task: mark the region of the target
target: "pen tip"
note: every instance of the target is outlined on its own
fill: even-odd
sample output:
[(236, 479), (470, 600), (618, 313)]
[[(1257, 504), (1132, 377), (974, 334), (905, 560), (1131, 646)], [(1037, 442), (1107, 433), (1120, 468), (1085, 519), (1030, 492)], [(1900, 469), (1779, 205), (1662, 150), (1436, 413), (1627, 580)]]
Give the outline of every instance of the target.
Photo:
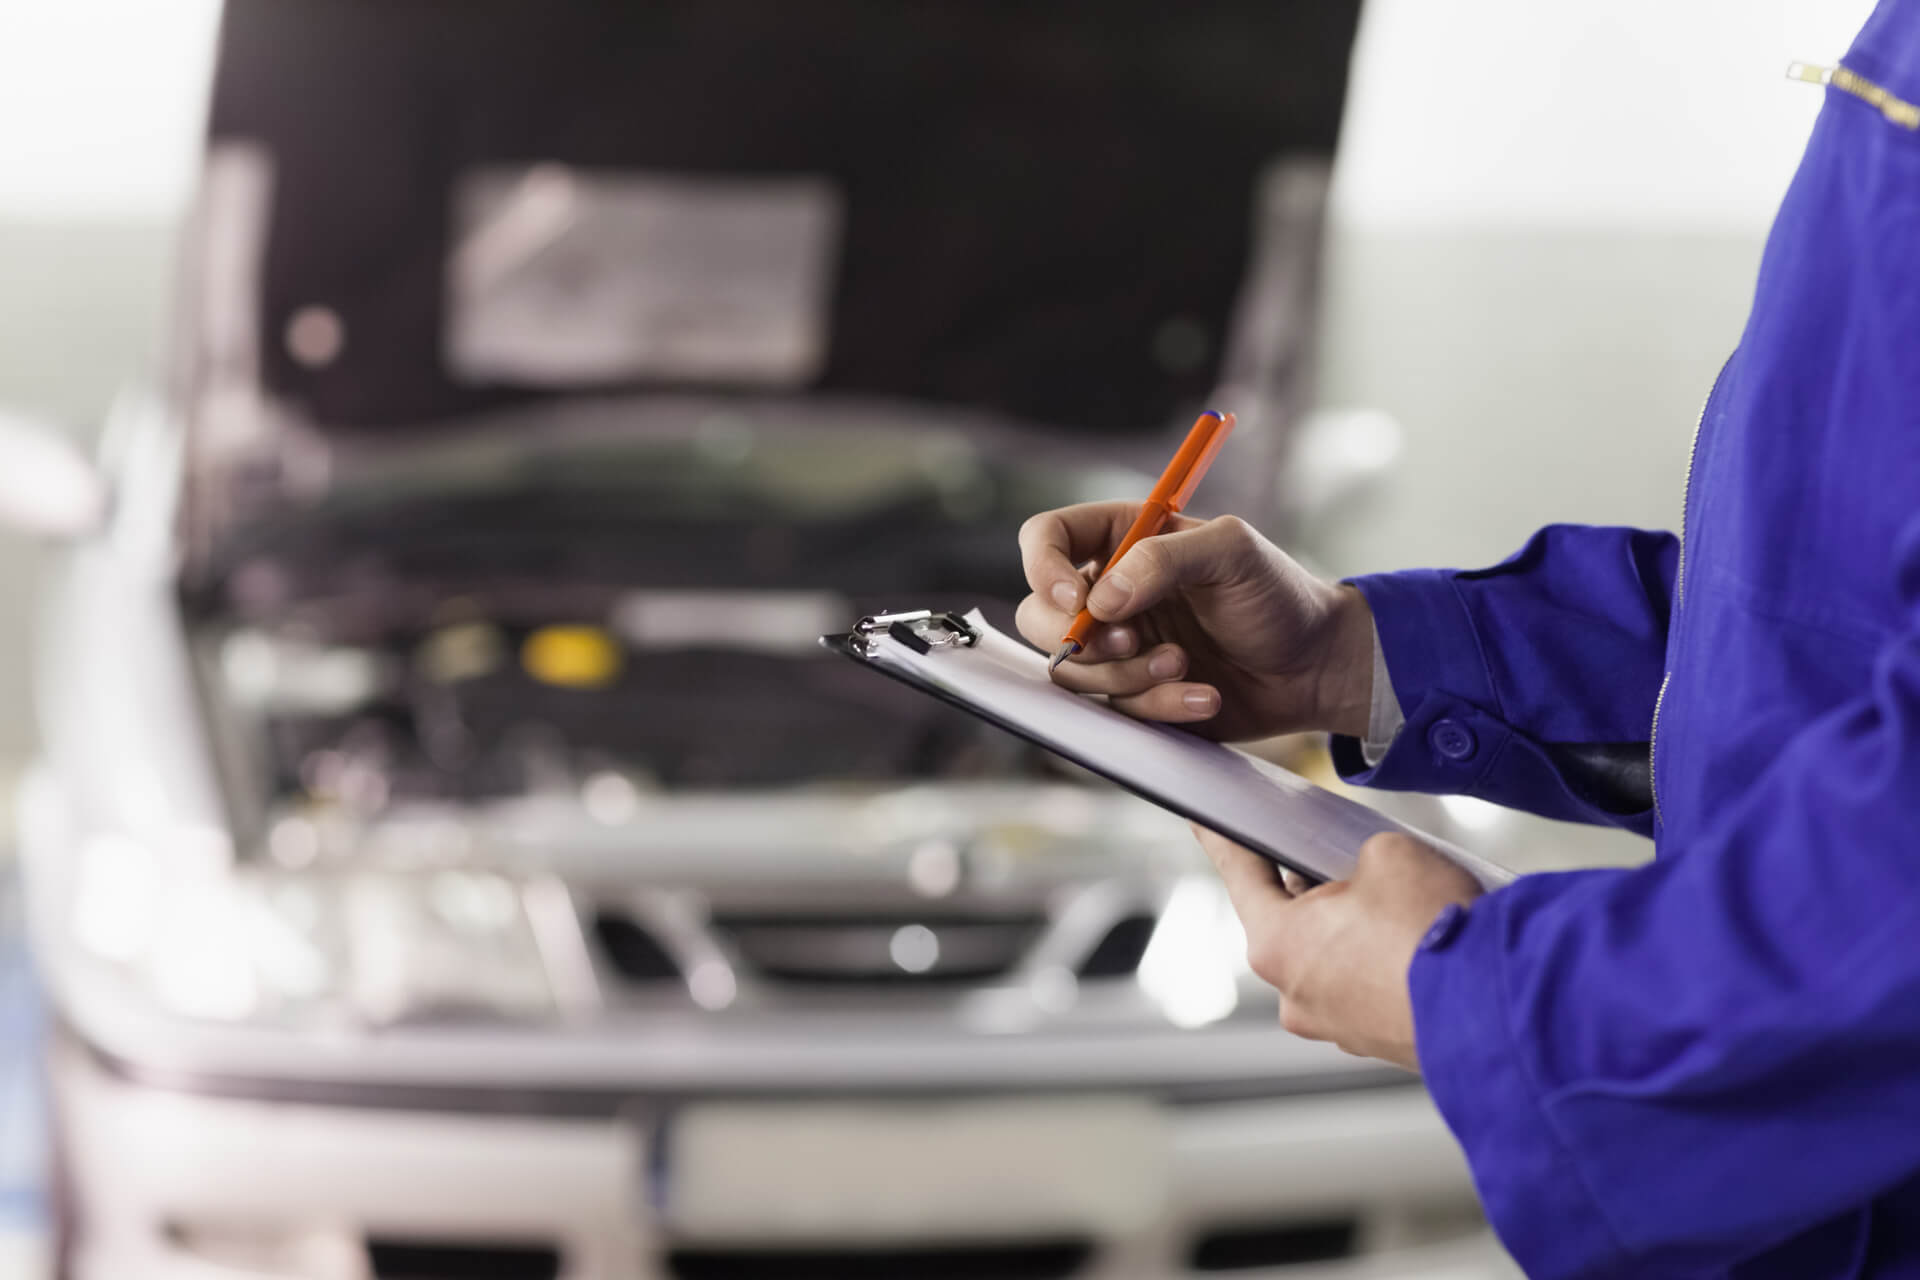
[(1078, 646), (1070, 640), (1053, 654), (1048, 664), (1049, 675), (1076, 651)]

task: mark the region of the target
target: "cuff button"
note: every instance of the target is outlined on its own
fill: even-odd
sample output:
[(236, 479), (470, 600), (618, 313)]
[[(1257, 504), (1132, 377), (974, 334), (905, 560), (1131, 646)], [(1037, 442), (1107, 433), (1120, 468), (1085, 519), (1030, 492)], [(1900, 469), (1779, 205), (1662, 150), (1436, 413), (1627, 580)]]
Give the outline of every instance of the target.
[(1471, 730), (1465, 724), (1453, 719), (1440, 719), (1429, 728), (1428, 741), (1435, 751), (1445, 759), (1456, 762), (1466, 761), (1473, 756), (1477, 748), (1477, 742)]

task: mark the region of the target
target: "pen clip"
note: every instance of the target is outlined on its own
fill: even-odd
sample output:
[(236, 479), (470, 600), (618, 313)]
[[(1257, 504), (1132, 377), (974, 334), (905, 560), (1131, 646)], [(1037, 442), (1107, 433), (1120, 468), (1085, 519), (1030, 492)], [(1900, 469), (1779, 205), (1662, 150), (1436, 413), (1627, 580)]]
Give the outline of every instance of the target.
[(978, 635), (962, 617), (953, 613), (928, 610), (880, 614), (861, 619), (853, 628), (851, 644), (863, 656), (870, 656), (880, 636), (885, 635), (924, 655), (937, 647), (971, 647), (978, 641)]

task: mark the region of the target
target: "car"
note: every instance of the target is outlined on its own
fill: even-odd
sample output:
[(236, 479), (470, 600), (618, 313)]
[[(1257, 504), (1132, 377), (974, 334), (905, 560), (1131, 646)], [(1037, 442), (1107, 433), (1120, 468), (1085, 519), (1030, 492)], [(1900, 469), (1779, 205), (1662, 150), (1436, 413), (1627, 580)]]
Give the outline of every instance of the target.
[[(232, 0), (224, 17), (201, 196), (189, 233), (171, 378), (116, 411), (97, 468), (13, 427), (6, 510), (69, 538), (43, 600), (36, 686), (44, 747), (17, 806), (34, 952), (48, 991), (58, 1265), (68, 1277), (1154, 1276), (1193, 1273), (1371, 1278), (1509, 1275), (1480, 1218), (1463, 1161), (1414, 1076), (1287, 1035), (1183, 823), (948, 707), (864, 674), (814, 643), (862, 614), (933, 603), (1010, 618), (1022, 518), (1046, 506), (1142, 492), (1182, 415), (1223, 395), (1246, 424), (1208, 500), (1284, 521), (1278, 475), (1306, 401), (1315, 255), (1354, 8), (1215, 1), (1184, 7), (961, 9), (699, 0), (628, 7)], [(1232, 74), (1286, 47), (1307, 71), (1255, 85)]]

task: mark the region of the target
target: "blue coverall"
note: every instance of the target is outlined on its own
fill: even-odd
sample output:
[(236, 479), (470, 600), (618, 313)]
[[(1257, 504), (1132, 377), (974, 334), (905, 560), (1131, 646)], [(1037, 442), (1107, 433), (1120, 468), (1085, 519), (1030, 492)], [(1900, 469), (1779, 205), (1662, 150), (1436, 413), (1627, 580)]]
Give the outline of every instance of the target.
[[(1478, 572), (1418, 571), (1361, 578), (1406, 725), (1371, 770), (1351, 739), (1334, 742), (1342, 772), (1372, 786), (1466, 794), (1559, 818), (1624, 826), (1655, 838), (1657, 859), (1646, 867), (1534, 875), (1442, 916), (1409, 970), (1422, 1068), (1436, 1102), (1465, 1150), (1491, 1221), (1532, 1277), (1790, 1277), (1920, 1275), (1920, 132), (1895, 116), (1920, 98), (1920, 0), (1882, 0), (1843, 65), (1893, 97), (1876, 102), (1833, 86), (1767, 243), (1748, 325), (1702, 412), (1680, 536), (1620, 528), (1550, 526), (1505, 564)], [(1601, 763), (1651, 750), (1653, 806), (1628, 813)]]

